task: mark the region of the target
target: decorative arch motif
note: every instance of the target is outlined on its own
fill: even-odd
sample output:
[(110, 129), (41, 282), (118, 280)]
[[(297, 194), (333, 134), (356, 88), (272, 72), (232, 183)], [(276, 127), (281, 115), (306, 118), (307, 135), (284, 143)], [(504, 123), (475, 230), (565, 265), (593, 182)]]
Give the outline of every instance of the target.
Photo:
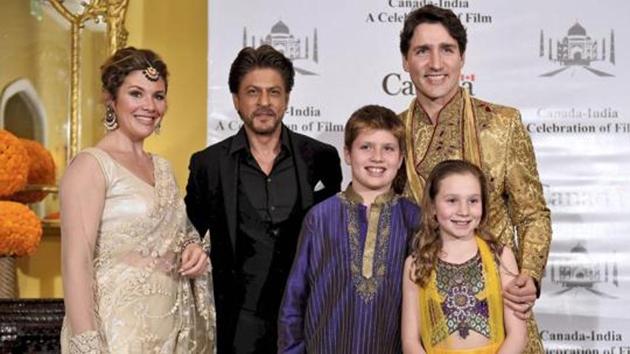
[(33, 139), (38, 141), (46, 147), (47, 139), (47, 120), (44, 105), (30, 81), (27, 79), (23, 78), (14, 81), (4, 88), (0, 97), (0, 128), (5, 128), (5, 112), (10, 99), (15, 97), (21, 99), (30, 114), (28, 118), (33, 126), (34, 135)]

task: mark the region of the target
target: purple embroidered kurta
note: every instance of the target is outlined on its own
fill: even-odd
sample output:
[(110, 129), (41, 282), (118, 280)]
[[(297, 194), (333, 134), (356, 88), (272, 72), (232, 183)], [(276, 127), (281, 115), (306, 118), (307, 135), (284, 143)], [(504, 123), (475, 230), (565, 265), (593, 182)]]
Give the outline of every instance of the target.
[(349, 187), (346, 191), (332, 197), (313, 207), (304, 219), (296, 256), (287, 283), (279, 315), (279, 353), (303, 353), (334, 354), (339, 353), (384, 354), (401, 352), (400, 332), (401, 282), (408, 241), (417, 229), (419, 222), (419, 208), (409, 200), (389, 193), (379, 196), (368, 210), (361, 202), (361, 198)]

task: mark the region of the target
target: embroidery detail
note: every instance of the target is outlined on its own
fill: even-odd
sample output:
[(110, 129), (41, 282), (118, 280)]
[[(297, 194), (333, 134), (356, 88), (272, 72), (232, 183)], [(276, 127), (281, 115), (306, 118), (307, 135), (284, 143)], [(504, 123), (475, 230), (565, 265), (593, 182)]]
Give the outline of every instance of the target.
[[(352, 200), (343, 192), (340, 197), (348, 211), (348, 231), (351, 256), (351, 275), (355, 290), (366, 304), (371, 302), (384, 278), (387, 271), (387, 264), (386, 260), (390, 236), (392, 207), (398, 202), (399, 196), (381, 204), (372, 204), (366, 233), (363, 244), (360, 224), (361, 212), (360, 203)], [(375, 208), (380, 209), (379, 213)], [(376, 223), (376, 227), (371, 226)]]
[(417, 103), (414, 110), (413, 129), (415, 152), (416, 171), (422, 176), (428, 176), (432, 170), (439, 162), (449, 159), (460, 159), (463, 157), (462, 130), (462, 114), (463, 106), (460, 93), (454, 98), (452, 103), (443, 108), (435, 125), (431, 124), (429, 118)]
[[(94, 299), (98, 336), (101, 340), (99, 352), (176, 352), (212, 353), (215, 340), (215, 331), (212, 326), (215, 322), (214, 303), (211, 278), (203, 275), (192, 280), (178, 275), (177, 268), (181, 261), (181, 246), (184, 241), (192, 239), (205, 249), (209, 249), (209, 234), (202, 241), (187, 218), (183, 201), (168, 162), (154, 155), (155, 181), (152, 198), (147, 200), (148, 211), (142, 216), (123, 218), (109, 226), (99, 228), (94, 250)], [(104, 166), (111, 165), (110, 158), (98, 149), (91, 149)], [(168, 335), (156, 335), (156, 328), (168, 328), (174, 323)]]
[[(476, 236), (476, 241), (478, 248), (478, 255), (460, 265), (454, 265), (439, 261), (436, 265), (436, 269), (431, 274), (429, 282), (423, 287), (419, 287), (418, 301), (420, 309), (420, 329), (422, 340), (426, 345), (427, 352), (433, 352), (434, 348), (447, 348), (452, 349), (450, 340), (460, 336), (460, 328), (465, 332), (464, 326), (459, 326), (462, 322), (452, 316), (448, 317), (445, 309), (449, 300), (448, 295), (454, 295), (455, 300), (450, 302), (460, 306), (459, 311), (463, 306), (475, 312), (475, 305), (471, 306), (467, 301), (471, 300), (469, 291), (473, 293), (474, 301), (484, 301), (487, 305), (487, 320), (490, 345), (489, 352), (495, 353), (504, 339), (502, 291), (500, 277), (493, 254), (486, 242)], [(468, 330), (475, 330), (469, 321), (464, 323)], [(449, 268), (450, 276), (445, 277), (444, 266)], [(460, 289), (453, 292), (448, 286)], [(472, 318), (478, 314), (467, 312)], [(438, 282), (438, 269), (442, 273)], [(461, 287), (467, 287), (467, 291), (462, 292)], [(476, 264), (480, 261), (475, 258), (480, 258), (481, 268)], [(481, 278), (483, 282), (483, 287), (478, 283)]]
[[(488, 305), (484, 291), (485, 287), (481, 258), (478, 253), (476, 256), (462, 264), (451, 264), (438, 260), (436, 271), (437, 289), (442, 298), (441, 307), (445, 317), (449, 335), (457, 331), (460, 337), (467, 338), (471, 329), (490, 339), (489, 314)], [(434, 344), (446, 338), (435, 338)]]
[(70, 338), (69, 345), (69, 354), (99, 354), (100, 352), (99, 348), (100, 348), (98, 333), (97, 331), (87, 331), (80, 334), (74, 336)]

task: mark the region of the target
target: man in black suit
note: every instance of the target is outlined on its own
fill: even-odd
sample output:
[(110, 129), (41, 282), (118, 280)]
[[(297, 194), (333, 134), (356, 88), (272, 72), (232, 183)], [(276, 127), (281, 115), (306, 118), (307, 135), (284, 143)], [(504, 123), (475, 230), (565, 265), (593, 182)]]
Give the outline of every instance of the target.
[(291, 267), (303, 217), (311, 206), (335, 194), (340, 190), (341, 174), (339, 155), (334, 147), (289, 130), (282, 122), (294, 81), (294, 70), (291, 61), (270, 46), (264, 45), (257, 49), (243, 48), (232, 64), (229, 76), (229, 85), (234, 105), (244, 124), (237, 134), (194, 154), (191, 159), (189, 168), (190, 172), (185, 200), (189, 218), (202, 236), (209, 229), (211, 240), (210, 258), (212, 262), (217, 320), (218, 353), (276, 353), (277, 315), (287, 277)]

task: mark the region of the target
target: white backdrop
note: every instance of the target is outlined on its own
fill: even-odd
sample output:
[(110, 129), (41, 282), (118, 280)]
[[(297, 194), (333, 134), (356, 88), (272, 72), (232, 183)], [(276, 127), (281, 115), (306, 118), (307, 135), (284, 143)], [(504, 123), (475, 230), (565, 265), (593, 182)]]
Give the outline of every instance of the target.
[[(594, 1), (581, 0), (529, 1), (482, 0), (423, 1), (387, 0), (338, 1), (254, 0), (209, 0), (209, 50), (208, 145), (236, 132), (241, 123), (233, 107), (227, 83), (230, 64), (242, 46), (269, 42), (292, 57), (298, 74), (284, 122), (293, 129), (337, 146), (341, 154), (344, 124), (351, 112), (366, 104), (381, 104), (400, 112), (406, 108), (415, 94), (407, 74), (402, 70), (398, 37), (406, 13), (426, 3), (449, 7), (461, 18), (468, 30), (469, 41), (462, 81), (479, 98), (519, 108), (534, 144), (547, 203), (552, 211), (554, 233), (550, 258), (542, 285), (543, 293), (535, 309), (547, 353), (630, 353), (630, 243), (626, 239), (630, 234), (630, 96), (624, 90), (630, 81), (629, 57), (630, 43), (630, 2), (626, 0)], [(350, 172), (344, 165), (345, 182)]]

